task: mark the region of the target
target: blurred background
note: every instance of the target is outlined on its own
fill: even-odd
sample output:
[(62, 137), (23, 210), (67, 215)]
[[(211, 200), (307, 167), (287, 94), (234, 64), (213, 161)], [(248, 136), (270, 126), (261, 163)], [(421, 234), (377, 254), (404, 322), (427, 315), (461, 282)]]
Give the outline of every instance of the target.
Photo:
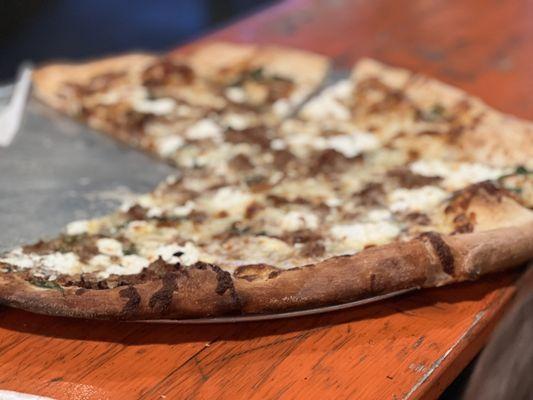
[(53, 59), (80, 59), (114, 53), (140, 49), (159, 51), (173, 48), (184, 42), (240, 17), (258, 10), (275, 2), (274, 0), (158, 0), (154, 1), (138, 0), (0, 0), (0, 82), (12, 80), (20, 63), (27, 60), (37, 62)]

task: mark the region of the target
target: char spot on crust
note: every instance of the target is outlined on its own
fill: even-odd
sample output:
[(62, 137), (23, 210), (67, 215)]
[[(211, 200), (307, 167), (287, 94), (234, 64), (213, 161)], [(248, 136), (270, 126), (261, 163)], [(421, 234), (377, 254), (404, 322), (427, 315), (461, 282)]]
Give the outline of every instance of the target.
[(223, 295), (229, 289), (233, 294), (235, 290), (234, 287), (232, 278), (230, 273), (221, 269), (220, 267), (213, 265), (212, 268), (215, 272), (217, 276), (217, 286), (215, 290), (216, 294)]
[(202, 262), (197, 262), (193, 267), (197, 269), (204, 270), (211, 269), (216, 274), (217, 284), (215, 291), (217, 294), (222, 295), (229, 291), (231, 296), (236, 304), (240, 304), (240, 302), (235, 289), (232, 277), (230, 273), (221, 269), (219, 266)]
[(268, 275), (268, 279), (272, 279), (275, 278), (280, 275), (282, 271), (280, 270), (276, 271), (273, 271)]
[(86, 288), (80, 288), (75, 291), (75, 295), (82, 295), (89, 290), (85, 289)]
[(162, 279), (162, 287), (150, 297), (149, 302), (149, 307), (154, 310), (158, 312), (163, 312), (167, 311), (170, 306), (172, 302), (172, 298), (173, 294), (177, 287), (177, 275), (171, 272), (167, 272)]
[(130, 315), (134, 313), (138, 308), (141, 301), (141, 298), (137, 290), (132, 286), (128, 286), (127, 288), (120, 290), (119, 294), (121, 298), (125, 298), (128, 299), (123, 308), (122, 313), (126, 315)]
[(455, 261), (454, 257), (450, 248), (442, 238), (441, 235), (435, 232), (424, 232), (419, 237), (428, 241), (434, 250), (438, 257), (444, 271), (449, 275), (453, 275), (455, 268)]

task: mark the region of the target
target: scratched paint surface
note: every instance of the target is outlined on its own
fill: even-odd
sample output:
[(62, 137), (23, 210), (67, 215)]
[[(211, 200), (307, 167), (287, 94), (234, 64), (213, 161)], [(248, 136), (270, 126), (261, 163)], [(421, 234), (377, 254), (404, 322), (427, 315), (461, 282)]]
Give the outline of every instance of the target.
[[(283, 321), (259, 322), (228, 325), (177, 326), (70, 320), (40, 316), (0, 307), (0, 388), (62, 399), (75, 399), (240, 398), (260, 399), (321, 397), (371, 399), (432, 399), (437, 397), (479, 350), (512, 297), (518, 273), (491, 277), (480, 282), (424, 291), (342, 312)], [(528, 118), (533, 118), (530, 90), (533, 84), (529, 61), (533, 58), (533, 26), (530, 22), (533, 4), (526, 0), (495, 1), (437, 1), (415, 0), (407, 3), (390, 0), (297, 0), (285, 2), (214, 34), (218, 38), (245, 41), (286, 44), (321, 52), (333, 57), (337, 65), (346, 67), (359, 57), (364, 55), (427, 73), (468, 90), (498, 108)]]

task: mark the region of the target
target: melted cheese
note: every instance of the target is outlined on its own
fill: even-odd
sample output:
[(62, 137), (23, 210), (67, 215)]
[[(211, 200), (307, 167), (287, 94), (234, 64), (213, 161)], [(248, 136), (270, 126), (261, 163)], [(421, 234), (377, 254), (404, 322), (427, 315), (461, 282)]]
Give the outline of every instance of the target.
[(382, 221), (380, 222), (357, 223), (349, 224), (335, 225), (331, 228), (331, 232), (334, 237), (342, 241), (354, 251), (362, 250), (367, 245), (371, 245), (382, 244), (394, 239), (400, 234), (400, 227), (390, 222)]
[(420, 188), (412, 189), (399, 188), (391, 192), (388, 197), (390, 210), (394, 212), (412, 212), (416, 211), (423, 212), (432, 210), (436, 207), (450, 195), (448, 193), (436, 186), (425, 186)]
[(477, 163), (446, 162), (439, 160), (419, 160), (410, 165), (410, 169), (415, 173), (425, 176), (438, 176), (444, 178), (444, 186), (450, 190), (458, 190), (471, 184), (487, 180), (494, 180), (512, 171), (504, 168), (496, 168)]
[(81, 220), (77, 221), (74, 221), (70, 223), (66, 226), (66, 231), (67, 235), (79, 235), (85, 233), (87, 233), (89, 228), (89, 221), (85, 220)]
[(71, 252), (63, 253), (58, 252), (42, 255), (31, 253), (27, 254), (23, 252), (22, 248), (18, 248), (6, 254), (6, 257), (0, 259), (0, 262), (3, 262), (14, 265), (22, 269), (35, 268), (54, 273), (59, 274), (73, 275), (79, 272), (80, 268), (79, 260), (77, 255)]
[(242, 215), (245, 211), (249, 204), (254, 200), (250, 193), (242, 191), (240, 189), (229, 187), (224, 187), (217, 190), (211, 198), (207, 199), (205, 205), (208, 210), (213, 213), (223, 212), (224, 211), (233, 216)]
[(351, 132), (353, 133), (342, 135), (338, 135), (325, 138), (322, 137), (315, 141), (314, 142), (315, 147), (323, 149), (328, 148), (333, 149), (349, 158), (354, 157), (363, 152), (376, 149), (379, 145), (379, 142), (374, 135), (363, 132)]
[(230, 87), (225, 90), (225, 94), (228, 99), (235, 103), (243, 103), (245, 102), (247, 98), (246, 93), (241, 87), (231, 86), (233, 87)]
[(202, 119), (190, 127), (186, 130), (185, 135), (188, 139), (195, 140), (211, 139), (217, 141), (221, 141), (222, 137), (222, 128), (217, 124), (213, 121), (209, 119)]
[(169, 114), (176, 108), (176, 103), (173, 99), (169, 98), (161, 98), (156, 100), (140, 99), (136, 99), (132, 102), (132, 106), (134, 110), (141, 113), (157, 115), (160, 116)]
[(161, 156), (166, 157), (171, 155), (179, 149), (184, 146), (185, 143), (183, 138), (179, 136), (175, 135), (167, 135), (169, 136), (164, 136), (156, 138), (155, 142), (157, 151)]
[(291, 211), (286, 214), (282, 217), (280, 227), (285, 231), (294, 231), (302, 229), (309, 229), (313, 230), (318, 228), (319, 221), (317, 216), (311, 213), (306, 213), (299, 211)]
[(188, 266), (193, 264), (199, 261), (200, 252), (198, 248), (191, 242), (187, 242), (184, 246), (173, 244), (162, 246), (157, 249), (157, 257), (161, 257), (166, 262), (175, 264), (179, 262), (183, 265)]
[(100, 254), (93, 257), (89, 262), (89, 268), (86, 268), (84, 272), (90, 272), (97, 273), (98, 278), (105, 279), (112, 275), (130, 275), (139, 273), (150, 264), (146, 258), (136, 255), (127, 255), (119, 258), (117, 261), (113, 262), (109, 256)]
[(98, 239), (96, 243), (98, 250), (101, 254), (113, 256), (122, 256), (123, 254), (122, 244), (118, 241), (114, 239), (108, 238), (102, 238)]
[(348, 121), (351, 117), (351, 111), (343, 104), (343, 100), (347, 99), (353, 90), (353, 84), (348, 80), (343, 80), (327, 88), (320, 94), (306, 104), (302, 110), (301, 115), (311, 120), (320, 121), (328, 118), (343, 121)]

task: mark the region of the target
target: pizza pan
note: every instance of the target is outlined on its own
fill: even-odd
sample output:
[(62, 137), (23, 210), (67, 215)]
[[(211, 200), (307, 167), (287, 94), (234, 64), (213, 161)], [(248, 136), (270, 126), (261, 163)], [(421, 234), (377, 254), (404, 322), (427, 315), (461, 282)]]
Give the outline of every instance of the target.
[(151, 190), (168, 175), (176, 174), (177, 170), (132, 148), (120, 144), (111, 138), (96, 132), (71, 119), (60, 115), (34, 100), (30, 100), (24, 112), (21, 128), (8, 147), (0, 147), (0, 228), (0, 252), (9, 250), (17, 246), (56, 236), (66, 224), (74, 220), (102, 216), (112, 211), (125, 200), (137, 193), (143, 193)]
[(189, 319), (171, 319), (149, 320), (131, 321), (136, 322), (164, 324), (207, 324), (230, 323), (261, 321), (282, 319), (306, 316), (319, 314), (342, 310), (376, 302), (417, 290), (419, 288), (410, 288), (402, 290), (351, 302), (309, 309), (292, 311), (288, 312), (273, 314), (262, 314), (235, 316), (205, 318)]

